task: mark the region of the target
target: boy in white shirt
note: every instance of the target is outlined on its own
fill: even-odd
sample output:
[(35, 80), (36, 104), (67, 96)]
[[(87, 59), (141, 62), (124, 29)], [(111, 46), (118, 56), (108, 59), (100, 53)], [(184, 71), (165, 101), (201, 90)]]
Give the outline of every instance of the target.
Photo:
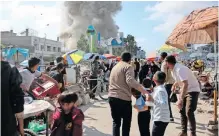
[(164, 72), (159, 71), (155, 73), (153, 77), (153, 81), (155, 82), (156, 86), (155, 85), (154, 90), (152, 94), (153, 95), (148, 95), (147, 99), (148, 101), (152, 101), (154, 104), (153, 108), (152, 109), (152, 119), (153, 123), (152, 136), (164, 136), (165, 132), (167, 126), (170, 121), (170, 114), (168, 102), (168, 95), (164, 86), (166, 75)]

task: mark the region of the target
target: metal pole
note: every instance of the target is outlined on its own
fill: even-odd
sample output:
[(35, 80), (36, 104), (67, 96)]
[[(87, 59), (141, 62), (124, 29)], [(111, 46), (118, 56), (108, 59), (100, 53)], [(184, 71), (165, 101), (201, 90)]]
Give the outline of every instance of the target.
[[(216, 77), (217, 78), (216, 74), (217, 76), (217, 66), (218, 68), (217, 59), (217, 50), (216, 45), (217, 47), (216, 42), (216, 37), (217, 33), (216, 35), (216, 29), (213, 28), (214, 42), (214, 55), (215, 69), (215, 73), (214, 73)], [(214, 94), (214, 121), (216, 124), (217, 120), (217, 92), (216, 87), (217, 89), (217, 84), (216, 79), (214, 79), (215, 85), (216, 89), (215, 87)]]
[(93, 53), (93, 48), (92, 50), (93, 46), (92, 48), (93, 40), (92, 38), (93, 38), (91, 34), (90, 36), (90, 52)]
[(113, 54), (113, 49), (111, 45), (109, 47), (109, 53), (112, 54)]
[(1, 60), (3, 60), (3, 49), (1, 45)]
[(48, 122), (49, 118), (48, 115), (49, 117), (49, 112), (50, 111), (46, 110), (46, 136), (49, 136), (48, 129), (49, 131), (49, 126)]
[(47, 34), (45, 33), (44, 48), (42, 50), (42, 61), (44, 65), (44, 51), (46, 44), (46, 40)]

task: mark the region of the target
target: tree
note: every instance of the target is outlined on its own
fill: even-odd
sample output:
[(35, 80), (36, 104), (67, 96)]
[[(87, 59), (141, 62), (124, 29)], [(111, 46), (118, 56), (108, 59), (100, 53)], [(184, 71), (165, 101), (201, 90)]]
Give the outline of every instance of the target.
[(137, 54), (137, 52), (139, 48), (137, 45), (137, 42), (135, 41), (135, 37), (130, 34), (125, 38), (124, 37), (124, 41), (125, 47), (121, 47), (113, 48), (113, 54), (117, 56), (119, 56), (123, 53), (121, 52), (127, 51), (131, 53), (132, 55), (136, 56)]
[(117, 56), (120, 56), (122, 53), (123, 52), (125, 51), (125, 47), (116, 47), (118, 48), (113, 48), (113, 54)]
[(135, 40), (135, 37), (129, 34), (128, 36), (127, 34), (127, 38), (124, 38), (124, 42), (127, 46), (126, 45), (125, 50), (130, 52), (132, 55), (136, 55), (137, 53), (137, 48), (138, 50), (137, 43)]
[(101, 48), (97, 48), (96, 51), (97, 53), (102, 55), (106, 53), (104, 52), (108, 49), (104, 47), (99, 47)]
[(77, 43), (77, 49), (79, 49), (87, 53), (89, 52), (89, 43), (87, 39), (83, 33)]
[[(124, 44), (127, 46), (123, 47), (113, 48), (113, 54), (117, 56), (119, 56), (123, 53), (121, 52), (127, 51), (131, 53), (133, 55), (137, 55), (137, 52), (139, 47), (137, 46), (137, 42), (135, 41), (135, 37), (130, 34), (125, 38), (124, 39)], [(90, 50), (89, 49), (89, 42), (85, 35), (82, 34), (80, 38), (77, 43), (77, 49), (79, 49), (86, 52), (87, 54)], [(100, 54), (109, 53), (109, 49), (108, 51), (107, 47), (102, 47), (100, 48), (96, 48), (96, 51), (95, 52)]]

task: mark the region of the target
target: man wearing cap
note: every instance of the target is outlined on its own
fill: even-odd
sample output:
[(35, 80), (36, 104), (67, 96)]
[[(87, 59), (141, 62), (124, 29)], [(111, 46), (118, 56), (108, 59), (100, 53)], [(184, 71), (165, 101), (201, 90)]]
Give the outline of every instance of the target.
[(170, 98), (172, 85), (173, 85), (175, 81), (174, 80), (171, 74), (171, 70), (167, 67), (166, 62), (164, 61), (167, 56), (167, 53), (166, 52), (162, 52), (160, 56), (160, 60), (162, 61), (161, 67), (161, 71), (165, 73), (166, 74), (165, 87), (168, 95), (168, 99), (170, 112), (170, 121), (174, 121), (173, 115), (172, 114), (171, 105)]

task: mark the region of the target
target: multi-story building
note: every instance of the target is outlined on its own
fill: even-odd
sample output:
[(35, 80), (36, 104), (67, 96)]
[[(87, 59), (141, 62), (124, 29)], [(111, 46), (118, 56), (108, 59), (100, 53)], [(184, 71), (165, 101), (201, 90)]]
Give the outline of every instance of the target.
[(41, 38), (37, 36), (34, 36), (30, 31), (30, 29), (25, 29), (27, 30), (23, 32), (24, 35), (22, 36), (18, 35), (18, 34), (13, 32), (13, 30), (9, 31), (2, 31), (1, 34), (1, 44), (5, 45), (6, 46), (10, 46), (12, 45), (17, 47), (29, 49), (30, 55), (31, 56), (42, 57), (42, 55), (45, 59), (54, 58), (61, 55), (62, 54), (61, 51), (63, 44), (63, 43), (59, 41), (59, 37), (57, 37), (57, 40), (52, 40), (44, 38)]
[(137, 58), (144, 59), (146, 58), (146, 52), (145, 51), (140, 48), (142, 47), (138, 47), (136, 55)]

